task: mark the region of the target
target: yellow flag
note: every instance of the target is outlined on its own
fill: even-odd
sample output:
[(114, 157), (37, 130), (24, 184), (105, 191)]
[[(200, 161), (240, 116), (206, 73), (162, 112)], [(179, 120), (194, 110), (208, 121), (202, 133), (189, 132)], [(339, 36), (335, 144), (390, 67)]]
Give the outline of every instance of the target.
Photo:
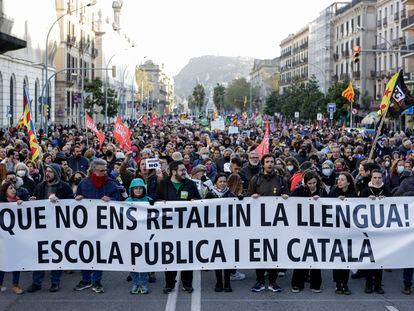
[(355, 93), (352, 84), (352, 82), (349, 82), (349, 86), (342, 92), (342, 96), (348, 100), (348, 101), (352, 103), (354, 100)]
[(392, 94), (393, 94), (395, 87), (397, 81), (399, 76), (400, 72), (395, 73), (388, 82), (386, 86), (382, 100), (381, 99), (380, 109), (378, 112), (379, 115), (383, 115), (388, 110)]

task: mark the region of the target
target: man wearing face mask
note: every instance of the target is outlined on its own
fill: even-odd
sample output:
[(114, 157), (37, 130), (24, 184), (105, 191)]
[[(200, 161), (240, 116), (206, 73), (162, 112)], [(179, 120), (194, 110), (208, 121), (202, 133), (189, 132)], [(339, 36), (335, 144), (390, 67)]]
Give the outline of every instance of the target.
[[(70, 185), (61, 180), (61, 167), (57, 164), (54, 163), (45, 167), (45, 180), (36, 186), (34, 192), (34, 196), (30, 199), (43, 200), (49, 199), (51, 202), (56, 203), (60, 199), (73, 199), (73, 193)], [(26, 290), (30, 293), (38, 291), (42, 288), (42, 283), (45, 275), (45, 271), (34, 271), (32, 277), (32, 285)], [(49, 290), (51, 292), (57, 292), (60, 288), (60, 281), (62, 274), (62, 270), (51, 271), (51, 286)]]
[(242, 177), (243, 183), (243, 187), (246, 191), (247, 190), (249, 183), (250, 180), (261, 171), (261, 167), (259, 155), (254, 149), (253, 151), (249, 152), (248, 157), (248, 161), (247, 165), (242, 168), (239, 175)]
[(199, 156), (193, 163), (193, 167), (197, 167), (195, 166), (202, 164), (204, 160), (209, 158), (209, 149), (206, 147), (202, 147), (199, 152)]
[(233, 150), (230, 148), (228, 148), (224, 150), (223, 157), (219, 158), (216, 162), (217, 172), (219, 173), (223, 173), (224, 171), (224, 166), (226, 163), (230, 163), (231, 157), (232, 153), (233, 155)]
[(72, 151), (72, 155), (68, 160), (69, 167), (74, 171), (80, 171), (86, 174), (87, 171), (89, 167), (89, 162), (87, 158), (81, 155), (82, 150), (80, 145), (75, 145)]
[(334, 186), (335, 184), (336, 179), (337, 175), (334, 169), (334, 165), (331, 160), (326, 160), (322, 165), (321, 174), (322, 178), (321, 179), (326, 186), (330, 188)]

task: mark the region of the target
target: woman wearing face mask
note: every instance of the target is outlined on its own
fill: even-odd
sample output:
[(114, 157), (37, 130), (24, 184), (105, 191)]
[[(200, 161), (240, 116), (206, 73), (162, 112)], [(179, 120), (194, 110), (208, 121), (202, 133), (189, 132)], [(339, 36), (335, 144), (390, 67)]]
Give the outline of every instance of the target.
[(210, 158), (206, 158), (202, 163), (206, 168), (206, 173), (207, 177), (211, 180), (215, 180), (217, 175), (217, 169), (214, 162)]
[[(205, 199), (221, 198), (225, 198), (234, 197), (236, 196), (229, 190), (227, 179), (227, 175), (223, 173), (219, 173), (216, 178), (213, 189), (208, 192)], [(230, 283), (230, 277), (232, 270), (227, 268), (224, 272), (224, 285), (223, 282), (223, 270), (216, 270), (216, 279), (215, 292), (222, 292), (224, 289), (224, 292), (233, 292)]]
[(321, 169), (321, 177), (322, 181), (328, 190), (335, 185), (336, 177), (337, 177), (337, 173), (335, 172), (334, 165), (331, 160), (327, 160), (322, 164)]
[[(15, 202), (19, 205), (23, 202), (17, 195), (17, 191), (13, 183), (5, 181), (0, 188), (0, 202), (8, 203)], [(12, 292), (17, 295), (20, 295), (24, 293), (23, 289), (19, 285), (20, 272), (15, 270), (12, 274)], [(4, 271), (0, 271), (0, 292), (7, 290), (3, 285), (5, 273)]]
[[(303, 183), (298, 187), (291, 193), (291, 197), (303, 197), (312, 198), (317, 201), (320, 197), (327, 197), (327, 194), (324, 188), (324, 186), (321, 180), (316, 172), (312, 170), (306, 170), (303, 175)], [(321, 293), (321, 283), (322, 285), (321, 270), (319, 269), (294, 269), (291, 284), (293, 293), (298, 293), (304, 289), (304, 285), (307, 274), (309, 274), (310, 278), (310, 287), (313, 293)]]
[(78, 171), (73, 174), (72, 175), (69, 180), (69, 183), (72, 188), (73, 192), (76, 193), (77, 188), (82, 179), (83, 179), (87, 176), (83, 173), (84, 172)]
[(30, 175), (28, 167), (23, 163), (18, 163), (15, 167), (15, 171), (17, 176), (21, 178), (23, 182), (23, 184), (22, 186), (26, 189), (27, 189), (31, 197), (33, 195), (36, 184)]
[(389, 176), (387, 181), (385, 183), (389, 185), (389, 189), (392, 191), (398, 187), (400, 187), (399, 186), (401, 182), (401, 178), (405, 170), (404, 164), (404, 160), (398, 159), (392, 163)]
[[(357, 197), (354, 180), (351, 174), (347, 172), (341, 172), (338, 176), (336, 184), (331, 190), (328, 197), (337, 198), (343, 200), (346, 198)], [(336, 289), (335, 293), (338, 294), (350, 295), (351, 293), (348, 287), (349, 274), (349, 270), (345, 269), (334, 269), (333, 272), (333, 278), (336, 285)]]

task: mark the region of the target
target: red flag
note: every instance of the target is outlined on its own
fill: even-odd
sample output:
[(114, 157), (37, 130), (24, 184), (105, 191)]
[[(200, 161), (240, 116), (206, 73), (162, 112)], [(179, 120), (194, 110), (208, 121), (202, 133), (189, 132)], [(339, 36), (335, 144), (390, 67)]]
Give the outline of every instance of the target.
[(114, 131), (113, 136), (119, 143), (121, 148), (122, 148), (127, 151), (131, 151), (131, 146), (130, 131), (128, 127), (124, 124), (120, 116), (118, 116), (114, 124)]
[(158, 119), (155, 114), (151, 114), (150, 117), (149, 125), (151, 128), (154, 124), (158, 126), (159, 125), (158, 120)]
[(91, 130), (95, 134), (99, 141), (100, 145), (100, 150), (102, 147), (102, 145), (105, 139), (105, 135), (99, 131), (94, 123), (92, 118), (86, 113), (85, 116), (85, 122), (86, 128)]
[(260, 159), (262, 159), (263, 155), (269, 153), (269, 123), (267, 119), (266, 124), (266, 128), (264, 137), (262, 141), (256, 149), (255, 149), (258, 153)]

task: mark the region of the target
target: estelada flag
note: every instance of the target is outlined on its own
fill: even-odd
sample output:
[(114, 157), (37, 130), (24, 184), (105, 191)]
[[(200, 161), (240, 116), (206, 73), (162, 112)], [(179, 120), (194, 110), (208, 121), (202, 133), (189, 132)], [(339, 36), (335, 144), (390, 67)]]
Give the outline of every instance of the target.
[(391, 78), (388, 82), (386, 86), (382, 100), (381, 99), (380, 109), (378, 112), (379, 115), (383, 115), (387, 113), (389, 109), (391, 100), (391, 98), (395, 90), (396, 84), (400, 74), (400, 72), (396, 72)]
[(257, 150), (260, 159), (262, 159), (263, 155), (269, 153), (269, 123), (267, 119), (266, 124), (266, 128), (264, 137), (262, 141), (259, 145), (255, 150), (256, 152)]
[(402, 70), (400, 70), (393, 93), (391, 97), (391, 101), (387, 115), (391, 117), (399, 117), (402, 113), (402, 112), (411, 107), (414, 106), (414, 97), (410, 93), (404, 81), (404, 75)]
[(130, 151), (131, 149), (130, 129), (124, 124), (120, 116), (118, 116), (115, 121), (114, 126), (114, 135), (113, 133), (114, 139), (116, 139), (117, 140), (121, 148), (122, 148), (126, 151)]
[(348, 101), (352, 103), (354, 100), (355, 93), (352, 84), (352, 82), (349, 82), (349, 84), (347, 88), (342, 92), (342, 97), (346, 98)]
[(85, 116), (85, 122), (86, 128), (91, 130), (96, 136), (97, 137), (100, 144), (100, 150), (102, 147), (102, 145), (105, 139), (105, 135), (99, 131), (94, 123), (92, 118), (86, 113)]

